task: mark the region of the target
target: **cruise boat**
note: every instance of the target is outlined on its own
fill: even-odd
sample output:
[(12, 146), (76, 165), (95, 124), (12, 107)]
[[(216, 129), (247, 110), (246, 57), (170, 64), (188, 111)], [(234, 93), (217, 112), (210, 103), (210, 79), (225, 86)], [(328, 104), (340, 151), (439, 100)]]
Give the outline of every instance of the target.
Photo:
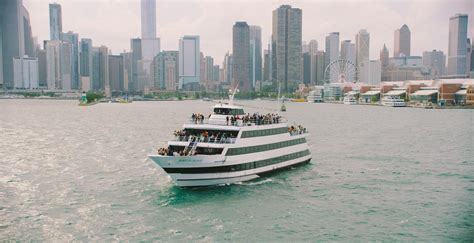
[(357, 101), (355, 97), (353, 96), (345, 96), (343, 100), (343, 104), (350, 105), (356, 105), (357, 103)]
[(308, 94), (307, 98), (307, 102), (314, 103), (324, 102), (323, 101), (323, 100), (322, 96), (320, 92), (312, 91)]
[(385, 96), (382, 100), (382, 105), (386, 106), (395, 107), (406, 107), (406, 102), (402, 99), (396, 96)]
[(312, 157), (306, 139), (308, 135), (306, 129), (301, 126), (289, 126), (286, 119), (276, 114), (245, 114), (243, 107), (233, 105), (233, 95), (231, 95), (228, 104), (218, 104), (214, 106), (213, 112), (208, 118), (200, 114), (193, 114), (191, 121), (184, 124), (183, 129), (175, 132), (175, 139), (168, 142), (167, 147), (159, 149), (156, 154), (152, 154), (148, 157), (161, 167), (172, 179), (178, 186), (185, 187), (208, 186), (235, 183), (255, 179), (266, 173), (295, 165), (309, 162)]

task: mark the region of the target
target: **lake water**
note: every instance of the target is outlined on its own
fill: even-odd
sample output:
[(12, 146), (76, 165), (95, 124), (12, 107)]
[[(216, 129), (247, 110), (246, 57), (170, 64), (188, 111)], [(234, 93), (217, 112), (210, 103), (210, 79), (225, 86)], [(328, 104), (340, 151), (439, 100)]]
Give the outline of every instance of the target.
[[(38, 241), (136, 241), (140, 240), (187, 241), (311, 241), (474, 241), (474, 110), (433, 110), (326, 104), (288, 103), (285, 115), (291, 120), (303, 125), (311, 132), (309, 139), (313, 156), (311, 163), (263, 178), (236, 185), (191, 190), (176, 187), (165, 173), (146, 157), (166, 142), (192, 112), (210, 113), (212, 103), (203, 101), (149, 102), (135, 102), (131, 104), (100, 104), (88, 107), (79, 107), (75, 101), (21, 100), (0, 100), (0, 240)], [(276, 102), (264, 101), (238, 101), (251, 108), (246, 111), (268, 112), (257, 107), (277, 108)]]

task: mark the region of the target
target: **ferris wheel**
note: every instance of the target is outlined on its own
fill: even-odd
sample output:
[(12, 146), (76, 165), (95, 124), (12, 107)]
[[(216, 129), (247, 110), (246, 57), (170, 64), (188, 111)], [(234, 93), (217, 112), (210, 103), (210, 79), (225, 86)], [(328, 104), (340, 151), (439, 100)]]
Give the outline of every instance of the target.
[(343, 59), (339, 59), (329, 63), (325, 70), (324, 75), (325, 84), (326, 83), (347, 83), (345, 82), (356, 83), (357, 81), (357, 69), (354, 63), (348, 60)]

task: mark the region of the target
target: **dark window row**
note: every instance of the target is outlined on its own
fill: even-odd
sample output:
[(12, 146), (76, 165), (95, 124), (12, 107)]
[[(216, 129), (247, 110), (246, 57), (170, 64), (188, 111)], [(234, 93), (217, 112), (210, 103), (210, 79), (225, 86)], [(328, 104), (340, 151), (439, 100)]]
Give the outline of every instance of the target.
[(248, 170), (280, 163), (291, 160), (299, 158), (306, 156), (310, 154), (309, 150), (306, 150), (269, 159), (252, 162), (242, 164), (225, 166), (212, 167), (190, 168), (165, 168), (164, 170), (168, 173), (195, 174), (212, 173), (232, 172)]
[(242, 134), (241, 138), (247, 138), (264, 136), (268, 136), (273, 135), (286, 133), (288, 132), (288, 128), (287, 127), (283, 127), (281, 128), (267, 129), (263, 130), (251, 131), (244, 131)]
[(237, 155), (253, 153), (261, 152), (271, 150), (282, 148), (304, 143), (306, 142), (306, 138), (298, 138), (300, 139), (295, 139), (293, 140), (275, 143), (262, 145), (253, 146), (238, 148), (231, 148), (227, 150), (226, 156)]

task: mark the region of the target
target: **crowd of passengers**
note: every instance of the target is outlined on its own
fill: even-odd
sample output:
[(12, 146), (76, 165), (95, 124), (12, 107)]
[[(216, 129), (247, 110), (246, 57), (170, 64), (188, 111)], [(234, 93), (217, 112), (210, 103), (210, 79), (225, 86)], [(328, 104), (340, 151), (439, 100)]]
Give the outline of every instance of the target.
[(198, 123), (203, 123), (205, 118), (206, 117), (202, 114), (198, 113), (193, 113), (191, 117), (192, 121), (197, 124)]
[(303, 134), (307, 132), (306, 130), (307, 129), (300, 125), (296, 126), (292, 126), (288, 127), (288, 132), (292, 135), (296, 135)]
[(158, 154), (163, 156), (167, 155), (168, 156), (186, 156), (195, 155), (195, 149), (193, 152), (190, 148), (189, 150), (186, 148), (182, 150), (178, 151), (172, 151), (168, 148), (159, 148), (158, 150)]
[(191, 134), (187, 131), (183, 130), (175, 130), (174, 134), (178, 139), (178, 141), (192, 141), (190, 142), (197, 141), (203, 142), (218, 143), (230, 143), (235, 137), (232, 133), (228, 132), (204, 131), (197, 135), (198, 134)]
[(226, 119), (227, 125), (236, 125), (238, 121), (238, 120), (242, 120), (243, 125), (249, 124), (247, 125), (254, 124), (258, 125), (271, 124), (275, 124), (280, 123), (282, 117), (277, 114), (270, 113), (266, 114), (262, 114), (256, 113), (252, 114), (248, 113), (248, 114), (241, 116), (227, 116)]

